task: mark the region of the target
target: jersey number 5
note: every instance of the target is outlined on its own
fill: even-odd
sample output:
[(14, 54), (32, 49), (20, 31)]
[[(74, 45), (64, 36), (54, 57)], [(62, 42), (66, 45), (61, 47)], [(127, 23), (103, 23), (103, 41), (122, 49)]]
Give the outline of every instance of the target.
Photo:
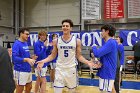
[(67, 57), (68, 57), (68, 50), (64, 50), (64, 56)]

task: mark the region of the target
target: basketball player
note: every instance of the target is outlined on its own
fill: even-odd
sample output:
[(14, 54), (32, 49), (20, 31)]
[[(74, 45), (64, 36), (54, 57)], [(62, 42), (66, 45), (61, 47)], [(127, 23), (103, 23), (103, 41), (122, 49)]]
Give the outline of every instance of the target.
[[(34, 53), (37, 57), (38, 55), (37, 61), (39, 61), (47, 57), (48, 56), (46, 52), (49, 50), (50, 50), (48, 46), (47, 47), (48, 40), (46, 39), (47, 37), (46, 31), (45, 30), (41, 30), (38, 34), (39, 39), (36, 43), (35, 41), (34, 48)], [(46, 93), (46, 75), (48, 63), (45, 63), (41, 71), (38, 71), (36, 67), (37, 67), (37, 64), (34, 65), (35, 69), (35, 73), (37, 77), (37, 79), (35, 85), (35, 90), (34, 88), (35, 92), (36, 93), (38, 93), (39, 89), (40, 86), (40, 93)]]
[(25, 86), (25, 93), (30, 93), (32, 86), (32, 80), (31, 65), (32, 67), (35, 61), (36, 57), (37, 56), (33, 56), (33, 60), (32, 58), (30, 58), (29, 48), (27, 44), (27, 42), (29, 34), (29, 29), (25, 28), (21, 28), (19, 31), (19, 39), (14, 42), (12, 49), (12, 60), (14, 61), (12, 61), (14, 64), (14, 76), (16, 83), (16, 93), (22, 93), (24, 89)]
[(120, 71), (116, 71), (116, 78), (114, 83), (114, 87), (112, 93), (119, 93), (120, 91), (120, 87), (122, 79), (121, 76), (122, 78), (122, 71), (124, 63), (124, 46), (122, 45), (123, 41), (123, 39), (121, 37), (117, 36), (115, 37), (117, 38), (115, 38), (118, 44), (118, 52), (120, 53), (119, 56), (119, 61), (117, 61), (121, 63), (120, 64), (117, 68), (117, 70), (118, 70)]
[(86, 60), (81, 54), (81, 43), (80, 39), (78, 39), (74, 36), (70, 34), (70, 30), (71, 31), (73, 26), (73, 22), (69, 19), (66, 19), (62, 21), (62, 27), (63, 35), (58, 38), (56, 41), (56, 38), (53, 42), (53, 48), (52, 52), (50, 56), (43, 60), (38, 62), (38, 69), (41, 69), (45, 62), (49, 62), (54, 59), (57, 55), (58, 53), (58, 58), (56, 64), (55, 72), (54, 89), (54, 93), (62, 93), (62, 89), (66, 86), (69, 90), (69, 93), (75, 93), (75, 89), (77, 86), (77, 74), (76, 67), (77, 63), (76, 62), (76, 58), (81, 62), (82, 62), (89, 65), (89, 66), (93, 66), (93, 62)]
[(112, 38), (115, 34), (116, 30), (115, 29), (112, 25), (107, 25), (109, 24), (102, 26), (101, 28), (102, 34), (101, 32), (102, 37), (105, 41), (105, 44), (100, 48), (98, 50), (96, 46), (93, 46), (92, 49), (95, 57), (100, 58), (100, 61), (102, 65), (101, 68), (100, 67), (97, 73), (97, 76), (99, 76), (99, 88), (101, 92), (102, 93), (110, 93), (112, 90), (113, 85), (114, 87), (114, 82), (116, 73), (117, 59), (117, 47), (118, 45), (115, 40), (112, 39)]

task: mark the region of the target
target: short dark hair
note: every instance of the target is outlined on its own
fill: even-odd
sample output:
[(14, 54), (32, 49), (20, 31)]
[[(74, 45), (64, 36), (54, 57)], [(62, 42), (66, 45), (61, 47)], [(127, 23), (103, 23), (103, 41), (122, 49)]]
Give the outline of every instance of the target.
[(123, 38), (119, 36), (116, 36), (116, 38), (119, 38), (121, 43), (123, 43)]
[(18, 33), (19, 37), (20, 35), (20, 33), (25, 33), (23, 32), (28, 31), (29, 33), (29, 29), (24, 27), (25, 28), (20, 28), (19, 32)]
[(73, 23), (71, 19), (64, 19), (62, 22), (62, 24), (65, 22), (69, 23), (71, 28), (72, 26), (73, 28)]
[(101, 30), (104, 29), (105, 29), (106, 32), (108, 29), (109, 33), (109, 36), (113, 37), (114, 35), (115, 37), (116, 30), (113, 26), (109, 24), (106, 24), (101, 27)]
[(52, 34), (52, 40), (53, 38), (53, 37), (57, 36), (58, 38), (58, 35), (56, 34)]

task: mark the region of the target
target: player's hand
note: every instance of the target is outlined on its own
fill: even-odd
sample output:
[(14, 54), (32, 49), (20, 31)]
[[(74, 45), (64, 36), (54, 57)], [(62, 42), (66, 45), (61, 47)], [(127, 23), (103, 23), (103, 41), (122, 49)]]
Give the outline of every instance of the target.
[(37, 64), (37, 69), (40, 71), (42, 68), (44, 64), (44, 62), (40, 61), (36, 62)]
[(36, 60), (29, 58), (27, 58), (27, 62), (32, 66), (33, 66)]
[(91, 61), (87, 62), (87, 63), (89, 67), (93, 67), (93, 65), (94, 65), (92, 61)]
[(37, 56), (34, 54), (35, 55), (31, 55), (31, 58), (35, 60), (39, 57)]
[(98, 61), (93, 61), (94, 65), (93, 67), (96, 68), (101, 68), (102, 64)]

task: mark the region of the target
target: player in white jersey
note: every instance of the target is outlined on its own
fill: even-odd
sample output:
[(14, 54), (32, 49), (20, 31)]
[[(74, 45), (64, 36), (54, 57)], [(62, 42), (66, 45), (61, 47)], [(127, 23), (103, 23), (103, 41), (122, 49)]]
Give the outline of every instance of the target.
[(62, 21), (62, 25), (63, 35), (56, 40), (56, 38), (53, 42), (53, 49), (51, 55), (47, 57), (47, 58), (41, 61), (38, 61), (38, 69), (42, 70), (41, 69), (45, 62), (49, 62), (55, 58), (58, 52), (58, 58), (56, 64), (56, 69), (54, 85), (54, 93), (62, 93), (62, 88), (66, 86), (69, 90), (69, 93), (75, 93), (75, 87), (77, 87), (77, 82), (76, 65), (76, 58), (81, 62), (87, 64), (92, 67), (92, 66), (96, 66), (93, 62), (86, 60), (81, 54), (81, 43), (80, 39), (78, 39), (70, 34), (70, 30), (71, 31), (73, 26), (73, 22), (69, 19), (66, 19)]

